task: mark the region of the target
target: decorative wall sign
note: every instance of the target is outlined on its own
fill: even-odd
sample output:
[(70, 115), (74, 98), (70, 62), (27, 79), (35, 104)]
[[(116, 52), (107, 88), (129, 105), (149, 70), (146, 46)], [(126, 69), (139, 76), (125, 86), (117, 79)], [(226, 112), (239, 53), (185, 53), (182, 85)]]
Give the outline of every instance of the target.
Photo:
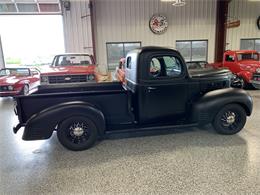
[(157, 15), (153, 15), (150, 20), (149, 25), (152, 32), (156, 34), (161, 34), (167, 31), (168, 25), (167, 17), (160, 14), (155, 14)]
[(257, 20), (257, 26), (260, 31), (260, 15)]

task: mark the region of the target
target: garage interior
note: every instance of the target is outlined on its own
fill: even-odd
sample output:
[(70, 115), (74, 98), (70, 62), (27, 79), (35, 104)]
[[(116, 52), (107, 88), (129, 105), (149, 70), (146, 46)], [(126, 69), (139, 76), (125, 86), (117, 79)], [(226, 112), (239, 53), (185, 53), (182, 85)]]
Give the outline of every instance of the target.
[[(198, 128), (172, 129), (162, 134), (128, 135), (112, 136), (108, 139), (100, 141), (91, 149), (79, 152), (74, 152), (67, 150), (59, 143), (55, 133), (49, 140), (39, 141), (23, 141), (21, 138), (24, 131), (20, 130), (15, 136), (12, 128), (19, 122), (14, 112), (14, 103), (13, 98), (0, 98), (0, 194), (171, 194), (260, 194), (260, 135), (258, 123), (260, 116), (260, 91), (251, 89), (246, 91), (253, 97), (253, 113), (247, 120), (246, 126), (240, 133), (230, 136), (218, 135), (209, 124)], [(260, 29), (257, 25), (257, 20), (260, 15), (260, 1), (254, 0), (199, 0), (186, 0), (184, 5), (180, 7), (172, 6), (172, 0), (91, 0), (65, 0), (60, 2), (53, 0), (45, 0), (46, 6), (40, 9), (40, 5), (44, 0), (25, 0), (23, 4), (37, 4), (39, 13), (20, 10), (17, 7), (21, 0), (4, 0), (0, 5), (0, 15), (42, 14), (62, 14), (63, 24), (65, 52), (71, 53), (76, 52), (93, 54), (99, 66), (101, 72), (115, 71), (119, 58), (118, 53), (125, 55), (128, 50), (143, 46), (153, 45), (174, 48), (182, 53), (186, 61), (199, 60), (204, 60), (211, 63), (222, 60), (224, 51), (229, 50), (251, 49), (260, 52)], [(149, 19), (155, 14), (164, 14), (167, 18), (169, 27), (166, 32), (160, 35), (152, 33), (149, 27)], [(4, 47), (0, 48), (0, 65), (4, 66)], [(240, 21), (238, 27), (227, 27), (227, 23)], [(199, 48), (201, 52), (198, 57), (192, 55), (192, 51)], [(3, 8), (6, 3), (11, 10), (15, 5), (18, 10), (7, 11)]]

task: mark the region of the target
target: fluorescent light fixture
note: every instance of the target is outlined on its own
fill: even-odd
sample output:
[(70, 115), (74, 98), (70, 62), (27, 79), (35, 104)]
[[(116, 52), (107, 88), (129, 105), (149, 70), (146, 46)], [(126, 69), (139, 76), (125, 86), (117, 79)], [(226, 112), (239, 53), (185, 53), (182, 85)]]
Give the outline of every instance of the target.
[(185, 0), (174, 0), (172, 5), (175, 6), (182, 6), (186, 5), (186, 4)]

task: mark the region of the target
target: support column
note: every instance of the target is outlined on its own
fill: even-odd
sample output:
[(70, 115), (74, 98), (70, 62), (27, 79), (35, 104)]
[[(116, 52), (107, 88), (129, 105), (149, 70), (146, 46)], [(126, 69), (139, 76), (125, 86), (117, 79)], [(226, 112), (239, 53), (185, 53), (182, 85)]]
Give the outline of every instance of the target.
[(2, 47), (1, 36), (0, 37), (0, 69), (5, 68), (5, 64), (3, 51)]
[(228, 11), (228, 7), (229, 3), (231, 0), (217, 0), (217, 4), (216, 27), (216, 33), (215, 52), (215, 61), (218, 62), (222, 61), (224, 52), (225, 52), (226, 42), (226, 35), (227, 31), (225, 23), (227, 22)]

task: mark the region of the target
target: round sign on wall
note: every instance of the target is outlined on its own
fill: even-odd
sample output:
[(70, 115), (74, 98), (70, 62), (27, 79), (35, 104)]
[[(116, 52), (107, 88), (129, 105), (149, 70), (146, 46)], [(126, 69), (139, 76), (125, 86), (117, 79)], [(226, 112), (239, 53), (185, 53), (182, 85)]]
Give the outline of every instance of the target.
[(167, 28), (168, 28), (168, 24), (167, 17), (163, 15), (159, 14), (155, 14), (157, 15), (153, 15), (150, 20), (149, 25), (152, 32), (156, 34), (161, 34), (165, 32), (166, 32)]

